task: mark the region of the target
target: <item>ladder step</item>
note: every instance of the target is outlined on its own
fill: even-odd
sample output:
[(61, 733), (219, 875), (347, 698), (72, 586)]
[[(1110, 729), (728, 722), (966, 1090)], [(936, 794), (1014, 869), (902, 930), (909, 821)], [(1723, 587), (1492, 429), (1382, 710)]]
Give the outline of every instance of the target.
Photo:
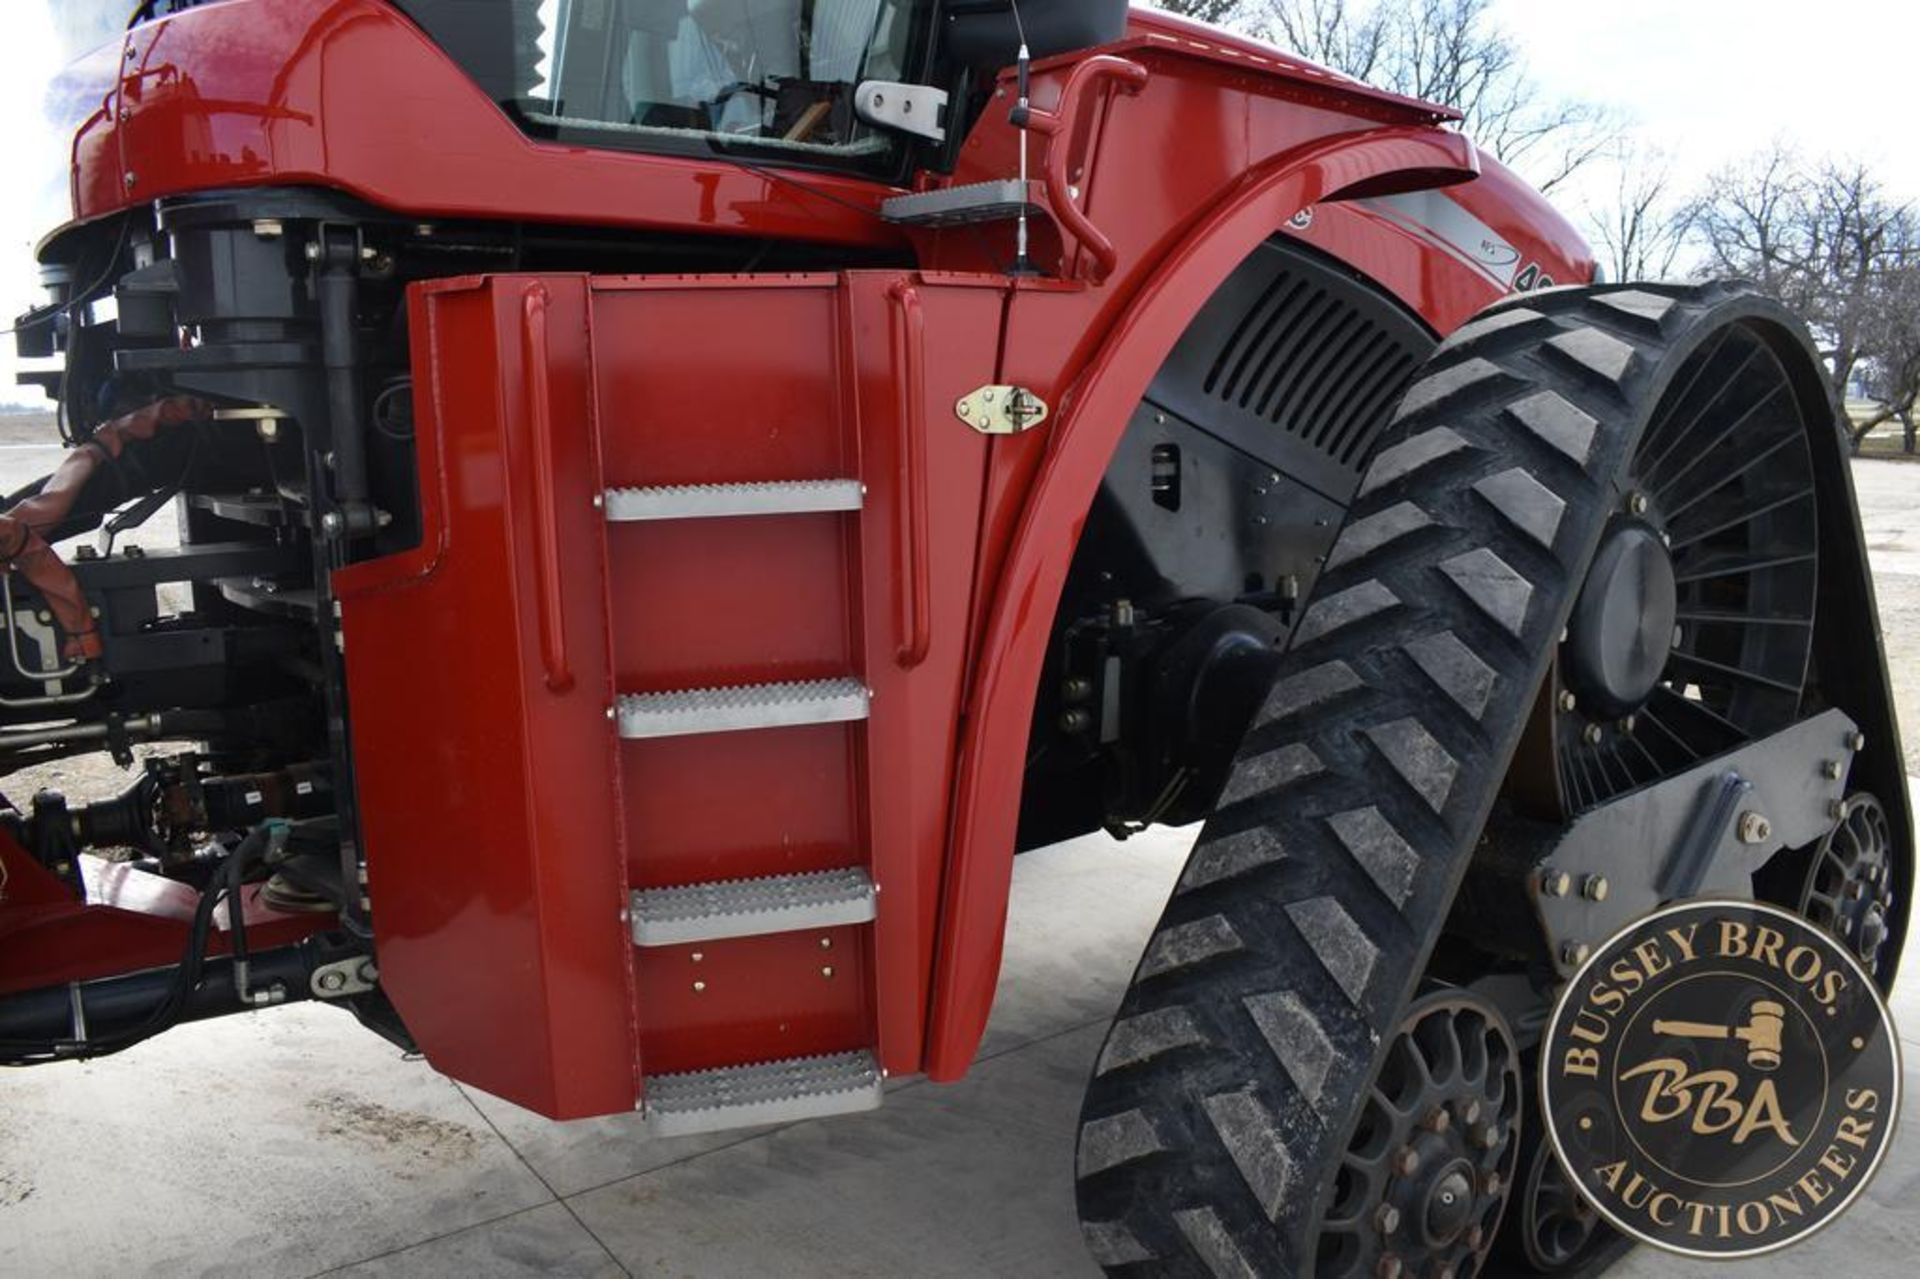
[(937, 227), (1015, 219), (1023, 208), (1039, 213), (1042, 207), (1036, 200), (1032, 181), (1024, 184), (1015, 178), (1005, 178), (892, 197), (881, 202), (881, 215), (884, 220), (901, 224)]
[(622, 695), (617, 701), (619, 734), (625, 738), (648, 738), (863, 720), (868, 714), (869, 691), (855, 678), (841, 678), (800, 682), (763, 684)]
[(611, 522), (848, 511), (859, 510), (863, 503), (863, 486), (852, 478), (775, 482), (752, 482), (679, 486), (614, 488), (605, 492), (605, 517)]
[(863, 1050), (646, 1078), (642, 1111), (650, 1136), (671, 1137), (743, 1127), (793, 1122), (878, 1108), (882, 1101), (882, 1076), (872, 1053)]
[(663, 946), (863, 923), (875, 918), (876, 892), (867, 871), (852, 868), (706, 883), (636, 891), (631, 895), (633, 939), (639, 946)]

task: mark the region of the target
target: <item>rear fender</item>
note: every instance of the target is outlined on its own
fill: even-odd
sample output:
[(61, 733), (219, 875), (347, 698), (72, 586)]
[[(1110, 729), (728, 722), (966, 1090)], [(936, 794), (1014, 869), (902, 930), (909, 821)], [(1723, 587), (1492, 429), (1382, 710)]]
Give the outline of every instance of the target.
[[(1401, 127), (1338, 135), (1281, 154), (1245, 173), (1145, 281), (1064, 396), (1029, 497), (1024, 503), (983, 624), (966, 718), (963, 722), (952, 850), (942, 900), (926, 1067), (934, 1079), (953, 1079), (965, 1072), (985, 1027), (999, 970), (1029, 724), (1055, 610), (1089, 505), (1128, 421), (1154, 375), (1196, 314), (1244, 257), (1303, 210), (1316, 206), (1467, 181), (1479, 173), (1477, 154), (1466, 137), (1431, 127)], [(1022, 291), (1013, 304), (1012, 332), (1024, 305), (1038, 324), (1055, 294)]]

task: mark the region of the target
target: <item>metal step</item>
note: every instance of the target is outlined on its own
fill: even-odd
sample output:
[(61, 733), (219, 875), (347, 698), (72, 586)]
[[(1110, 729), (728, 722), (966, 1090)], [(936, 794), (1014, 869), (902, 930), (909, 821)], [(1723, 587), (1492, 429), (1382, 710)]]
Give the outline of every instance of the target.
[(994, 180), (887, 198), (880, 206), (883, 219), (894, 223), (937, 227), (1014, 219), (1024, 205), (1030, 212), (1042, 212), (1031, 181), (1024, 186), (1017, 178)]
[(623, 695), (617, 699), (618, 731), (623, 738), (650, 738), (861, 720), (868, 715), (869, 691), (855, 678), (843, 678), (787, 683), (775, 683)]
[(631, 895), (633, 940), (639, 946), (663, 946), (863, 923), (875, 918), (876, 891), (866, 870), (849, 868), (634, 891)]
[(864, 487), (854, 478), (797, 481), (732, 483), (701, 485), (611, 488), (604, 495), (605, 518), (615, 522), (849, 511), (862, 508)]
[(787, 1123), (878, 1108), (882, 1101), (882, 1076), (872, 1053), (863, 1050), (646, 1078), (642, 1114), (650, 1136), (673, 1137), (742, 1127)]

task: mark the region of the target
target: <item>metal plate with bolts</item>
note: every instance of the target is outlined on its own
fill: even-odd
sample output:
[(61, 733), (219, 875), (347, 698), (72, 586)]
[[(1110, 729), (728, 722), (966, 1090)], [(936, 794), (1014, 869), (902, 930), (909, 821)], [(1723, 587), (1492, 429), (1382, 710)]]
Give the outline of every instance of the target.
[(1529, 878), (1527, 888), (1558, 970), (1570, 975), (1590, 948), (1668, 901), (1698, 897), (1753, 898), (1752, 875), (1782, 849), (1807, 846), (1832, 829), (1858, 739), (1855, 723), (1841, 711), (1830, 710), (1773, 735), (1704, 762), (1683, 773), (1620, 797), (1578, 817)]
[(1017, 434), (1043, 423), (1051, 412), (1047, 403), (1027, 388), (1011, 385), (985, 385), (956, 402), (955, 415), (979, 433), (992, 435)]
[(378, 971), (373, 959), (363, 955), (322, 965), (314, 970), (310, 979), (311, 991), (316, 998), (325, 999), (340, 998), (373, 990), (378, 983)]

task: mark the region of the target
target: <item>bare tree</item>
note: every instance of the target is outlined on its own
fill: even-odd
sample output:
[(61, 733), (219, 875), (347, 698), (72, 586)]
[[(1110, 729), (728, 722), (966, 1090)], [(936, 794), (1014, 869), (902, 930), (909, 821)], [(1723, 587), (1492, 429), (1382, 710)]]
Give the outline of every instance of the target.
[(1601, 155), (1620, 133), (1617, 115), (1595, 104), (1551, 97), (1527, 74), (1520, 47), (1493, 22), (1490, 0), (1247, 0), (1160, 0), (1162, 7), (1221, 23), (1271, 40), (1311, 60), (1383, 88), (1450, 106), (1463, 113), (1465, 129), (1478, 145), (1525, 173), (1542, 192), (1549, 191)]
[(1864, 359), (1867, 389), (1881, 402), (1877, 412), (1856, 427), (1855, 442), (1887, 420), (1897, 419), (1902, 423), (1903, 450), (1910, 454), (1916, 452), (1916, 402), (1920, 400), (1920, 256), (1910, 244), (1876, 282), (1877, 299), (1863, 328), (1864, 344), (1870, 352)]
[[(1907, 330), (1920, 322), (1920, 294), (1908, 276), (1920, 259), (1920, 223), (1911, 206), (1891, 199), (1867, 166), (1826, 161), (1812, 166), (1779, 145), (1715, 175), (1696, 206), (1694, 222), (1706, 257), (1704, 274), (1750, 278), (1809, 322), (1837, 385), (1848, 386), (1857, 371), (1873, 374), (1895, 390), (1889, 405), (1899, 402)], [(1893, 408), (1851, 428), (1856, 445), (1867, 431), (1902, 412)]]
[[(1378, 6), (1361, 12), (1343, 0), (1291, 0), (1287, 2), (1260, 6), (1264, 13), (1262, 34), (1303, 57), (1364, 81), (1373, 80), (1381, 70), (1388, 43), (1389, 24)], [(1241, 3), (1242, 11), (1252, 7)]]
[(1250, 7), (1246, 0), (1157, 0), (1157, 6), (1168, 11), (1217, 25), (1236, 25), (1236, 21)]
[(1621, 145), (1609, 159), (1616, 172), (1615, 192), (1606, 204), (1588, 209), (1588, 220), (1610, 280), (1649, 280), (1670, 278), (1681, 253), (1687, 245), (1695, 207), (1673, 197), (1671, 162), (1664, 154)]

